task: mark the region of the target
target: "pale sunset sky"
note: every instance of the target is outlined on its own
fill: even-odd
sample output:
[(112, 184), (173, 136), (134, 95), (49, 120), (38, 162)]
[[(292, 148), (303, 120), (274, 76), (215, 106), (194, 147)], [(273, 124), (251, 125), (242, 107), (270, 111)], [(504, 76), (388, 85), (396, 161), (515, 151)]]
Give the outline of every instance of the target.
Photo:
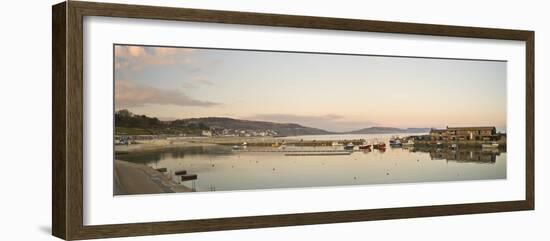
[(443, 128), (447, 126), (495, 126), (500, 129), (506, 128), (506, 62), (419, 58), (273, 52), (211, 49), (152, 47), (115, 45), (115, 110), (127, 109), (136, 114), (143, 114), (163, 120), (198, 117), (225, 117), (299, 124), (331, 131), (347, 131), (374, 126), (401, 127), (430, 127)]

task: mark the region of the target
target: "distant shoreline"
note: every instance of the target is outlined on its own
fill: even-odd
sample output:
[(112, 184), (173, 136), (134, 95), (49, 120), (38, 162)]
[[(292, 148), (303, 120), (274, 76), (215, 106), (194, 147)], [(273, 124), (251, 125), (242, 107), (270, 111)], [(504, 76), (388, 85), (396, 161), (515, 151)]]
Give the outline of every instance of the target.
[[(350, 143), (357, 146), (366, 142), (372, 144), (376, 142), (385, 142), (387, 145), (388, 139), (394, 135), (398, 136), (404, 140), (411, 138), (416, 135), (409, 133), (391, 133), (387, 134), (344, 134), (340, 136), (350, 138), (336, 138), (340, 135), (324, 135), (330, 138), (315, 138), (322, 136), (318, 135), (290, 136), (290, 137), (194, 137), (173, 137), (157, 138), (146, 140), (137, 140), (135, 144), (124, 145), (118, 144), (114, 145), (115, 154), (121, 154), (148, 151), (155, 151), (186, 148), (201, 147), (212, 147), (219, 146), (232, 147), (245, 145), (259, 147), (278, 147), (282, 145), (293, 146), (329, 147), (337, 143), (343, 145)], [(448, 147), (455, 143), (461, 147), (481, 147), (482, 144), (487, 144), (493, 142), (473, 141), (467, 141), (439, 142), (429, 140), (423, 141), (415, 140), (415, 146), (422, 147)], [(501, 148), (507, 148), (505, 139), (498, 142)], [(422, 135), (427, 133), (418, 133)]]

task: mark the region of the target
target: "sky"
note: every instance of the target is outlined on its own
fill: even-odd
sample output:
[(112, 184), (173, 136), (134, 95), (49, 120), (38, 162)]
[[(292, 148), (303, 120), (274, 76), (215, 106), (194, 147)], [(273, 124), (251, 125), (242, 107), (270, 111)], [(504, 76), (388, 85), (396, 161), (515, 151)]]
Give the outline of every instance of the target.
[(136, 114), (142, 114), (164, 120), (198, 117), (225, 117), (299, 124), (331, 131), (346, 131), (375, 126), (407, 128), (412, 127), (424, 127), (443, 128), (447, 126), (494, 126), (500, 129), (506, 128), (506, 62), (500, 61), (465, 60), (354, 55), (212, 49), (114, 45), (115, 110), (127, 109)]

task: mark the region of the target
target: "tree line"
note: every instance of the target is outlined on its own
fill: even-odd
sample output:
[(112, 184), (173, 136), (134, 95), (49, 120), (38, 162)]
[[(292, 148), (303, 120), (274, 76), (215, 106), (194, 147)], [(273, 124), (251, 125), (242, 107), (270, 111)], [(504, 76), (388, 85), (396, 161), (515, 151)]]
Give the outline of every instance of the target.
[(126, 109), (122, 109), (115, 112), (115, 127), (120, 129), (123, 128), (137, 128), (145, 130), (150, 134), (200, 134), (202, 130), (209, 130), (210, 128), (203, 123), (192, 122), (184, 119), (177, 120), (171, 121), (162, 121), (155, 117), (149, 117), (145, 115), (138, 115), (133, 113)]

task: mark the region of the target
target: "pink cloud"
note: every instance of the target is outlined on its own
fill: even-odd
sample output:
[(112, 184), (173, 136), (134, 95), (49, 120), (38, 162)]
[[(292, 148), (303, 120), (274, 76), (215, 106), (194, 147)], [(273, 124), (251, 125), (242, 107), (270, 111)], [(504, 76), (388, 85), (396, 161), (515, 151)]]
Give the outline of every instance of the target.
[(143, 47), (135, 46), (128, 46), (126, 47), (125, 47), (128, 54), (132, 57), (142, 57), (147, 55), (144, 48)]
[(188, 61), (190, 60), (184, 56), (194, 51), (193, 49), (183, 48), (161, 47), (126, 46), (116, 45), (114, 53), (115, 55), (115, 69), (131, 68), (133, 70), (140, 70), (148, 66), (169, 65), (173, 65)]
[(166, 90), (139, 84), (124, 80), (115, 80), (115, 105), (120, 108), (140, 106), (151, 104), (178, 105), (179, 106), (202, 106), (206, 107), (216, 105), (218, 104), (216, 103), (208, 101), (203, 101), (195, 99), (186, 95), (182, 92), (177, 90)]

